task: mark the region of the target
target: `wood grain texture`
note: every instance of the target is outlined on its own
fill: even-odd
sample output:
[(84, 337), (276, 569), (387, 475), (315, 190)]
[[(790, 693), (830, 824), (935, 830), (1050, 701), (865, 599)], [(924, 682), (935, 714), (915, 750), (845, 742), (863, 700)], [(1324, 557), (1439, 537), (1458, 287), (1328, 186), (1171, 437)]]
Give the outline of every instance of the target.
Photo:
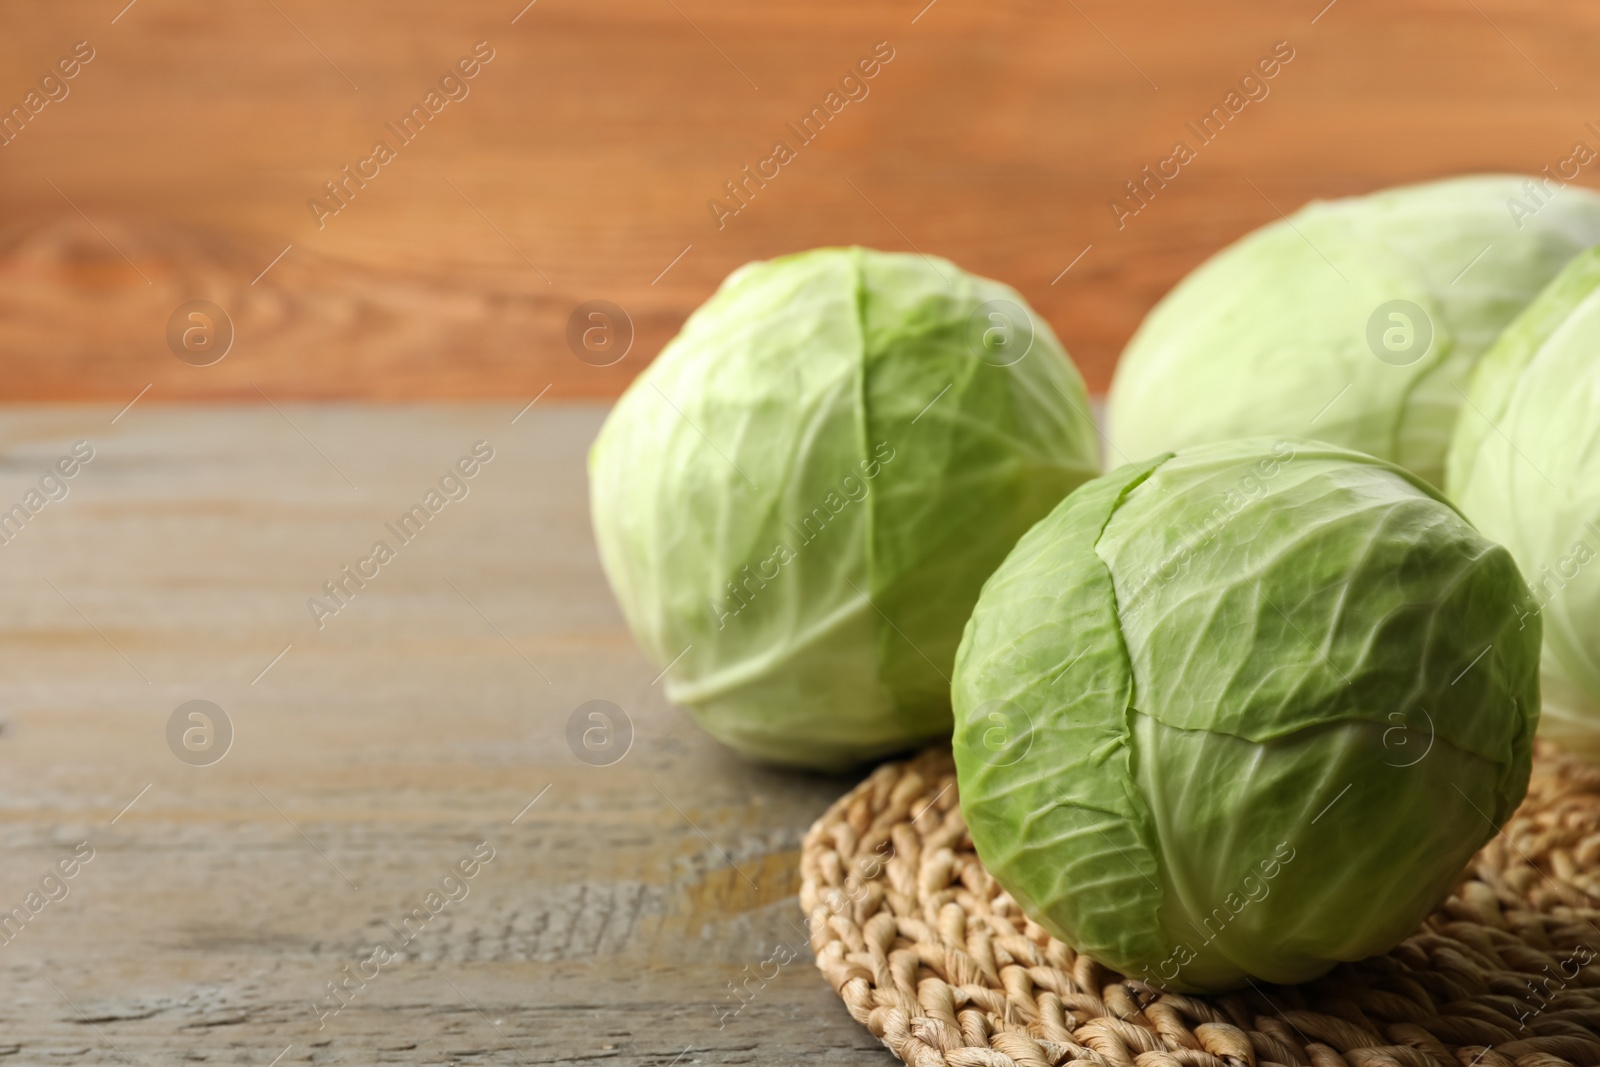
[[(938, 254), (1016, 285), (1055, 327), (1098, 391), (1138, 319), (1175, 280), (1222, 244), (1308, 200), (1475, 169), (1538, 171), (1587, 138), (1599, 76), (1590, 61), (1600, 10), (1579, 0), (1223, 3), (886, 0), (753, 6), (726, 0), (489, 0), (318, 5), (305, 0), (205, 5), (177, 0), (89, 0), (11, 8), (0, 16), (0, 106), (10, 109), (81, 39), (96, 55), (0, 154), (0, 398), (125, 401), (150, 384), (150, 399), (224, 398), (340, 398), (413, 399), (615, 395), (730, 270), (744, 262), (824, 244), (857, 243)], [(1106, 204), (1223, 98), (1277, 41), (1289, 41), (1295, 57), (1212, 143), (1120, 230)], [(307, 205), (480, 40), (495, 50), (462, 100), (450, 103), (322, 228)], [(895, 58), (720, 229), (707, 205), (882, 40)], [(234, 350), (214, 367), (189, 368), (167, 352), (163, 326), (178, 303), (203, 296), (227, 308), (239, 331)], [(600, 297), (627, 309), (638, 336), (622, 363), (594, 369), (566, 350), (565, 324), (578, 303)]]
[[(770, 772), (731, 756), (666, 703), (605, 590), (588, 529), (583, 458), (602, 411), (540, 404), (512, 423), (519, 405), (361, 408), (244, 405), (205, 410), (140, 403), (112, 424), (115, 405), (0, 410), (0, 503), (19, 500), (75, 441), (89, 441), (95, 456), (0, 549), (0, 913), (23, 904), (50, 867), (84, 841), (95, 851), (54, 900), (0, 944), (0, 1063), (167, 1064), (372, 1063), (889, 1064), (889, 1056), (848, 1015), (811, 965), (795, 897), (801, 833), (852, 781)], [(495, 457), (319, 631), (305, 604), (481, 439)], [(361, 962), (480, 841), (495, 855), (339, 1013), (324, 1018), (326, 984)], [(565, 740), (569, 715), (589, 699), (613, 700), (632, 719), (633, 746), (609, 767), (580, 763)], [(233, 747), (212, 766), (188, 766), (168, 748), (167, 720), (190, 699), (213, 700), (234, 725)], [(798, 955), (769, 980), (732, 994), (782, 943)]]

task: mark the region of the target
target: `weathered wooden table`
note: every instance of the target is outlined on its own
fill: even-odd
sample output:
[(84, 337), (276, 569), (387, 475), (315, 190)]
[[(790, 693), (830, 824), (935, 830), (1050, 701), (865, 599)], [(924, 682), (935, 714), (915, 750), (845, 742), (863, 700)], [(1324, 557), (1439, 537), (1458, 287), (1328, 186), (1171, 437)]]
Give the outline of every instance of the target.
[[(13, 408), (0, 413), (0, 759), (5, 863), (0, 878), (0, 1064), (299, 1063), (893, 1063), (811, 967), (795, 899), (800, 835), (850, 783), (753, 767), (713, 743), (664, 698), (655, 671), (632, 644), (600, 573), (588, 523), (584, 461), (603, 409), (538, 405), (434, 407), (97, 407)], [(626, 713), (612, 738), (569, 745), (569, 719), (589, 700), (611, 701)]]

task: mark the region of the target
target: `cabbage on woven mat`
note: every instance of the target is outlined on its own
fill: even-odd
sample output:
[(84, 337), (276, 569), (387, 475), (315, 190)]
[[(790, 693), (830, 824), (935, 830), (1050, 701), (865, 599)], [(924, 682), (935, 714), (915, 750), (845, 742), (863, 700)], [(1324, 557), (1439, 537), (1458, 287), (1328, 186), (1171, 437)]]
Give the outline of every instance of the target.
[(853, 1017), (904, 1062), (920, 1067), (1520, 1067), (1575, 1067), (1600, 1063), (1600, 936), (1600, 768), (1537, 742), (1527, 798), (1435, 912), (1390, 952), (1338, 967), (1313, 982), (1291, 987), (1250, 984), (1239, 991), (1200, 996), (1157, 990), (1139, 977), (1120, 976), (1050, 935), (1023, 912), (978, 861), (958, 804), (960, 792), (950, 751), (932, 748), (912, 760), (884, 764), (820, 815), (802, 841), (800, 900), (817, 966)]
[(962, 808), (983, 865), (1052, 934), (1130, 975), (1172, 990), (1224, 990), (1254, 978), (1291, 984), (1394, 946), (1442, 899), (1471, 856), (1514, 810), (1526, 790), (1538, 710), (1538, 618), (1510, 553), (1479, 534), (1425, 482), (1374, 457), (1302, 441), (1257, 439), (1199, 447), (1119, 469), (1081, 487), (1027, 534), (985, 586), (958, 652), (953, 691)]

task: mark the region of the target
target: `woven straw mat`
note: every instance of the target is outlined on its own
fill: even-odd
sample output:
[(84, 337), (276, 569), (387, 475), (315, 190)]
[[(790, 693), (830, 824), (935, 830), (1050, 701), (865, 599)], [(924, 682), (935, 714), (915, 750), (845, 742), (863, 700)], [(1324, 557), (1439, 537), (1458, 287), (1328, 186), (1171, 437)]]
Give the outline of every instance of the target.
[(948, 749), (885, 765), (830, 808), (810, 829), (803, 844), (801, 903), (809, 918), (816, 963), (854, 1017), (912, 1067), (1042, 1067), (1076, 1062), (1112, 1067), (1588, 1067), (1600, 1064), (1600, 771), (1541, 745), (1527, 799), (1505, 829), (1479, 853), (1451, 896), (1401, 946), (1298, 987), (1256, 986), (1227, 995), (1176, 995), (1121, 976), (1054, 939), (1028, 918), (980, 865), (959, 809), (953, 763)]

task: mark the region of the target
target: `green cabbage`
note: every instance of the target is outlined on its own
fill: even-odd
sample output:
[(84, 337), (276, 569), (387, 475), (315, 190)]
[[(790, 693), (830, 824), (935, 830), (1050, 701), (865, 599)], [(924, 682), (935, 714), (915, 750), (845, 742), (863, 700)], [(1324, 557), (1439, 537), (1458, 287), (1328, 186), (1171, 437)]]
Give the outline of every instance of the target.
[(636, 639), (666, 674), (667, 693), (715, 737), (745, 754), (768, 761), (820, 768), (843, 767), (949, 733), (949, 678), (960, 634), (983, 582), (1025, 531), (1098, 468), (1097, 442), (1082, 381), (1043, 320), (1029, 315), (1015, 291), (932, 258), (855, 249), (822, 249), (736, 270), (619, 400), (590, 451), (593, 522), (605, 570)]
[(1508, 547), (1531, 584), (1543, 626), (1543, 733), (1593, 758), (1600, 755), (1600, 382), (1600, 248), (1577, 257), (1506, 332), (1482, 362), (1467, 395), (1470, 402), (1458, 424), (1449, 459), (1448, 487), (1452, 498), (1481, 531)]
[(1023, 537), (985, 586), (961, 642), (952, 690), (961, 805), (983, 865), (1050, 932), (1127, 974), (1176, 991), (1231, 989), (1251, 977), (1292, 984), (1390, 947), (1412, 932), (1525, 795), (1538, 712), (1538, 619), (1523, 620), (1532, 600), (1508, 552), (1481, 536), (1425, 482), (1381, 460), (1323, 444), (1261, 438), (1201, 446), (1124, 467), (1082, 486)]
[(1600, 196), (1573, 185), (1531, 195), (1520, 176), (1475, 176), (1393, 189), (1370, 196), (1309, 204), (1291, 216), (1255, 231), (1202, 264), (1156, 306), (1123, 353), (1109, 398), (1109, 436), (1119, 463), (1206, 442), (1263, 434), (1315, 438), (1387, 458), (1439, 486), (1452, 429), (1471, 370), (1502, 329), (1577, 252), (1600, 241)]

